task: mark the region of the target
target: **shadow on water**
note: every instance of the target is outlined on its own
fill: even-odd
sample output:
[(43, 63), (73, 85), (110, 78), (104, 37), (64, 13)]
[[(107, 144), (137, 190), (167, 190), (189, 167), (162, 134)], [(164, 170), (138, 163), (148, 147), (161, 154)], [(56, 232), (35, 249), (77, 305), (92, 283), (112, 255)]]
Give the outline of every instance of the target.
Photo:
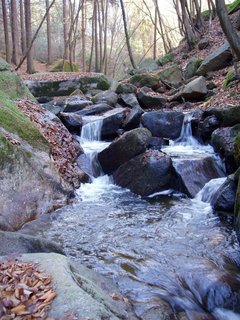
[(209, 194), (223, 183), (223, 178), (211, 180), (193, 200), (171, 190), (142, 199), (129, 191), (114, 185), (109, 176), (101, 176), (94, 179), (92, 184), (83, 184), (79, 190), (75, 203), (39, 220), (30, 223), (21, 230), (25, 233), (44, 236), (61, 244), (68, 255), (102, 274), (112, 278), (116, 281), (122, 293), (132, 301), (137, 316), (141, 319), (158, 319), (201, 320), (205, 319), (228, 320), (240, 319), (240, 253), (239, 244), (228, 220), (223, 221), (213, 214), (209, 201)]

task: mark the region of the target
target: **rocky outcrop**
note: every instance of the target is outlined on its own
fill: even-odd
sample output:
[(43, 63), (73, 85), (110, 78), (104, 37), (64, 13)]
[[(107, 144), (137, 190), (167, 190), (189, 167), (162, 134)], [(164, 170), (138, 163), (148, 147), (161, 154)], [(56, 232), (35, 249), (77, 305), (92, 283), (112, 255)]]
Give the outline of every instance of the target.
[(121, 137), (114, 141), (105, 149), (98, 154), (98, 159), (101, 166), (104, 172), (108, 174), (112, 174), (117, 168), (126, 162), (139, 154), (144, 152), (146, 150), (151, 134), (147, 129), (143, 128), (138, 128), (125, 133)]
[(155, 150), (149, 150), (137, 156), (120, 166), (117, 170), (113, 175), (114, 182), (122, 187), (130, 189), (134, 193), (143, 196), (147, 196), (155, 192), (161, 191), (169, 188), (172, 175), (172, 163), (171, 158), (167, 155), (159, 151)]
[(184, 116), (181, 112), (173, 111), (168, 112), (158, 111), (154, 111), (150, 112), (147, 112), (142, 115), (142, 120), (141, 118), (142, 125), (148, 129), (152, 134), (155, 137), (165, 138), (172, 139), (177, 139), (180, 135), (183, 122), (184, 118)]
[(89, 319), (100, 320), (104, 319), (115, 320), (134, 320), (136, 319), (132, 312), (129, 304), (123, 302), (123, 298), (115, 301), (111, 296), (117, 296), (121, 297), (113, 283), (105, 279), (92, 271), (81, 265), (74, 264), (65, 257), (65, 256), (54, 253), (37, 253), (33, 254), (23, 254), (19, 261), (35, 263), (38, 264), (41, 270), (45, 270), (48, 274), (52, 276), (52, 281), (56, 292), (56, 296), (52, 303), (47, 317), (58, 319), (77, 317), (79, 319)]
[[(84, 94), (88, 91), (93, 89), (108, 90), (110, 87), (110, 81), (102, 74), (96, 74), (92, 73), (88, 75), (75, 75), (70, 79), (52, 80), (52, 74), (47, 75), (47, 74), (42, 75), (40, 74), (32, 75), (30, 80), (25, 80), (24, 82), (31, 92), (35, 97), (46, 96), (66, 96), (71, 94), (74, 90), (80, 89)], [(71, 78), (68, 75), (67, 78)], [(44, 80), (41, 80), (42, 76)], [(62, 76), (60, 74), (60, 79)]]
[(173, 166), (176, 173), (177, 178), (172, 180), (172, 185), (173, 189), (177, 190), (184, 193), (193, 198), (204, 186), (208, 182), (212, 179), (220, 177), (221, 173), (216, 166), (214, 159), (210, 157), (200, 159), (173, 159)]
[(141, 107), (144, 108), (160, 108), (164, 106), (166, 104), (167, 100), (163, 97), (161, 95), (157, 94), (150, 88), (146, 87), (142, 87), (138, 92), (137, 96)]
[(226, 41), (221, 47), (214, 51), (208, 56), (205, 59), (202, 63), (197, 71), (198, 76), (199, 75), (206, 75), (208, 72), (217, 70), (221, 69), (225, 67), (229, 64), (232, 59), (232, 55), (229, 44)]
[(202, 100), (206, 97), (208, 90), (206, 84), (206, 80), (205, 78), (201, 76), (193, 80), (186, 85), (184, 87), (181, 92), (181, 96), (185, 99), (191, 101), (197, 101)]

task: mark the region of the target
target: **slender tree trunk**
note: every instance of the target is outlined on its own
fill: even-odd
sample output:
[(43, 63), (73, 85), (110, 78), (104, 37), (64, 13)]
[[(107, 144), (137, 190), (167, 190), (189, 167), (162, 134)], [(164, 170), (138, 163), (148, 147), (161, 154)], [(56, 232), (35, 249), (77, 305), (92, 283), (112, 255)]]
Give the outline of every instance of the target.
[(11, 0), (11, 17), (12, 35), (12, 62), (16, 65), (18, 65), (19, 61), (19, 38), (18, 25), (18, 21), (17, 16), (18, 18), (17, 9), (17, 5), (16, 0)]
[(86, 9), (85, 0), (83, 0), (82, 9), (82, 71), (85, 72), (86, 70)]
[[(48, 12), (46, 20), (47, 22), (47, 37), (48, 53), (48, 58), (47, 62), (49, 66), (52, 62), (52, 47), (51, 30), (51, 21), (49, 12)], [(45, 0), (46, 2), (46, 11), (48, 11), (49, 5), (49, 0)]]
[[(34, 73), (33, 58), (33, 54), (31, 46), (32, 38), (31, 18), (31, 0), (24, 0), (25, 15), (25, 19), (26, 37), (27, 53), (27, 73), (32, 74), (30, 73)], [(31, 48), (30, 49), (30, 50), (27, 49)]]
[(224, 0), (216, 0), (216, 8), (220, 23), (224, 33), (232, 49), (238, 60), (240, 60), (240, 38), (237, 33), (236, 29), (233, 26), (229, 18), (227, 10), (225, 4)]
[(89, 68), (89, 72), (91, 72), (93, 59), (94, 46), (95, 40), (95, 23), (94, 19), (95, 15), (95, 5), (93, 9), (92, 22), (92, 39), (91, 50), (90, 57)]
[(108, 68), (107, 59), (107, 54), (108, 56), (107, 47), (107, 39), (108, 23), (108, 14), (109, 2), (110, 1), (106, 0), (105, 6), (104, 17), (104, 42), (103, 59), (104, 73), (107, 74), (107, 66)]
[(181, 7), (182, 13), (182, 19), (185, 31), (185, 33), (187, 40), (190, 51), (193, 47), (195, 42), (195, 36), (192, 30), (192, 27), (190, 23), (187, 15), (186, 2), (185, 0), (180, 0)]
[(170, 48), (168, 48), (168, 47), (165, 36), (163, 28), (162, 18), (160, 12), (158, 4), (158, 0), (155, 0), (155, 4), (157, 12), (159, 25), (160, 27), (161, 35), (162, 39), (165, 52), (166, 53), (168, 52)]
[(68, 40), (68, 32), (67, 15), (67, 1), (65, 0), (63, 0), (63, 29), (64, 45), (64, 55), (65, 59), (69, 59), (69, 53), (68, 46), (66, 44)]
[(136, 65), (134, 60), (131, 47), (130, 42), (127, 26), (126, 16), (123, 0), (120, 0), (121, 9), (122, 11), (122, 15), (123, 19), (124, 27), (126, 42), (128, 50), (130, 60), (133, 68), (136, 69)]
[(20, 21), (21, 37), (21, 45), (22, 55), (24, 55), (26, 51), (26, 39), (25, 24), (24, 11), (24, 7), (23, 0), (20, 0), (19, 4), (20, 10)]
[(6, 61), (9, 63), (11, 63), (10, 44), (9, 34), (8, 25), (8, 14), (5, 0), (2, 0), (2, 7), (3, 21), (4, 29), (5, 45), (6, 57)]
[(94, 17), (94, 21), (95, 25), (94, 24), (95, 38), (95, 72), (99, 72), (99, 51), (98, 44), (99, 46), (98, 39), (98, 15), (97, 0), (95, 0), (94, 5), (94, 13), (95, 13)]
[(153, 49), (153, 59), (156, 60), (157, 56), (157, 10), (156, 5), (154, 11), (155, 11), (154, 22), (154, 34)]

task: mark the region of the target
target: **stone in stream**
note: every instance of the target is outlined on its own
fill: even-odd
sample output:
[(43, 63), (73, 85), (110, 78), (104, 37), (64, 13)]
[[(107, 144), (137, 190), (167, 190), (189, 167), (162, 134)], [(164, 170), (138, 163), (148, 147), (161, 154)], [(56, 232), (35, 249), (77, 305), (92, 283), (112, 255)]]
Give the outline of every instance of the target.
[(237, 186), (237, 180), (236, 182), (233, 175), (228, 177), (224, 183), (222, 184), (213, 197), (211, 201), (211, 204), (214, 210), (218, 212), (230, 213), (233, 214), (234, 210), (234, 206), (236, 198)]
[(171, 111), (167, 112), (163, 111), (150, 111), (152, 112), (147, 112), (142, 115), (141, 121), (142, 125), (148, 129), (152, 134), (153, 136), (163, 138), (173, 139), (177, 139), (180, 135), (183, 123), (184, 117), (183, 113), (175, 111)]
[(148, 145), (151, 134), (148, 129), (142, 128), (138, 128), (125, 133), (116, 140), (112, 142), (109, 146), (98, 154), (98, 159), (101, 166), (104, 172), (104, 173), (111, 174), (120, 166), (137, 155), (143, 153), (146, 149)]
[(117, 107), (115, 108), (105, 113), (104, 112), (102, 125), (101, 132), (101, 138), (104, 139), (112, 138), (117, 136), (117, 132), (122, 126), (123, 125), (126, 113), (126, 109), (125, 108)]
[(104, 102), (113, 107), (115, 107), (117, 103), (118, 99), (118, 97), (117, 95), (114, 91), (110, 90), (106, 90), (108, 91), (104, 91), (92, 97), (92, 102), (95, 104)]
[(235, 106), (227, 105), (223, 108), (217, 109), (211, 109), (206, 112), (207, 115), (215, 115), (216, 118), (220, 121), (221, 127), (230, 127), (240, 123), (240, 106)]
[(80, 96), (69, 96), (71, 97), (67, 98), (63, 112), (75, 112), (83, 109), (88, 106), (91, 106), (93, 103), (85, 98), (86, 97)]
[(120, 186), (129, 189), (134, 193), (143, 196), (147, 196), (155, 192), (161, 191), (169, 188), (170, 186), (172, 175), (172, 162), (170, 157), (164, 153), (156, 150), (147, 150), (146, 152), (139, 155), (133, 158), (127, 162), (121, 165), (113, 174), (113, 178), (115, 183)]
[(166, 98), (162, 97), (161, 95), (157, 94), (150, 88), (146, 87), (142, 87), (139, 91), (137, 95), (138, 96), (138, 100), (140, 104), (141, 107), (146, 109), (147, 108), (159, 108), (163, 107), (166, 103), (167, 102)]
[(213, 132), (215, 130), (220, 126), (220, 121), (217, 119), (215, 115), (212, 115), (208, 116), (204, 119), (199, 121), (198, 126), (198, 130), (197, 128), (200, 137), (205, 141), (210, 139)]
[(222, 172), (218, 169), (214, 159), (211, 157), (204, 157), (206, 158), (194, 159), (172, 159), (173, 165), (176, 175), (176, 176), (172, 181), (172, 188), (181, 192), (185, 193), (189, 196), (193, 198), (204, 186), (208, 182), (212, 179), (217, 178), (222, 176)]
[(41, 106), (45, 109), (55, 114), (55, 115), (59, 115), (60, 112), (64, 112), (63, 111), (65, 107), (65, 99), (56, 99), (58, 100), (53, 100), (47, 103), (42, 104)]
[(83, 121), (81, 116), (75, 113), (70, 112), (68, 113), (61, 112), (59, 116), (60, 119), (65, 126), (69, 131), (70, 133), (74, 134), (74, 133), (79, 135), (81, 130), (82, 124), (83, 126)]
[(229, 128), (230, 127), (216, 129), (212, 134), (211, 143), (215, 151), (219, 153), (222, 158), (224, 159), (226, 168), (227, 174), (230, 174), (236, 171), (239, 165), (239, 160), (237, 157), (237, 146), (236, 142), (237, 142), (236, 138), (237, 138), (240, 132), (240, 125), (236, 125), (236, 126)]
[(127, 114), (122, 126), (124, 130), (131, 130), (139, 127), (141, 119), (141, 117), (144, 112), (140, 107), (135, 107), (131, 109), (130, 110), (128, 114)]
[[(48, 313), (48, 318), (59, 319), (71, 319), (75, 318), (80, 319), (89, 319), (100, 320), (104, 319), (119, 320), (136, 320), (136, 318), (133, 314), (130, 304), (123, 301), (123, 298), (113, 283), (105, 278), (80, 264), (75, 264), (66, 257), (62, 255), (54, 253), (34, 253), (32, 254), (25, 254), (21, 255), (21, 261), (34, 263), (38, 264), (40, 269), (52, 276), (52, 282), (56, 292), (56, 296), (51, 303)], [(1, 260), (6, 259), (3, 256)]]
[(124, 93), (119, 95), (119, 102), (123, 107), (136, 108), (136, 107), (141, 109), (141, 108), (137, 99), (136, 95), (133, 93)]
[(77, 114), (83, 116), (98, 115), (111, 110), (114, 109), (106, 103), (104, 102), (93, 105), (89, 106), (88, 106), (83, 109), (79, 111), (77, 111)]
[(39, 237), (35, 237), (23, 234), (16, 232), (12, 232), (0, 231), (0, 244), (1, 242), (0, 251), (0, 256), (5, 256), (17, 254), (29, 253), (52, 252), (64, 254), (63, 250), (56, 243)]

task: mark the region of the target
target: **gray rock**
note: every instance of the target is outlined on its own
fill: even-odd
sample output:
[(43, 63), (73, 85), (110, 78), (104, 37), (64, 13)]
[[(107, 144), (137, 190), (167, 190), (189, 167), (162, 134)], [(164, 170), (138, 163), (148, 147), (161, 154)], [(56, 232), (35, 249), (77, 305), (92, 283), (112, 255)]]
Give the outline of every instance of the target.
[(109, 90), (102, 92), (98, 94), (93, 97), (92, 96), (92, 100), (95, 104), (104, 102), (113, 107), (115, 107), (117, 103), (118, 99), (118, 98), (117, 94), (113, 91)]
[(163, 138), (173, 139), (177, 139), (180, 135), (183, 122), (184, 118), (184, 116), (181, 112), (171, 111), (167, 112), (159, 111), (153, 111), (151, 112), (147, 112), (143, 114), (141, 119), (142, 125), (148, 129), (152, 134), (153, 136)]
[(126, 106), (130, 108), (136, 108), (134, 107), (141, 108), (135, 94), (133, 93), (124, 93), (119, 96), (119, 103), (124, 106)]
[(129, 130), (135, 129), (135, 128), (139, 127), (141, 119), (141, 117), (144, 112), (140, 107), (136, 107), (131, 109), (130, 110), (125, 119), (123, 123), (123, 129), (128, 131)]
[(221, 47), (214, 51), (208, 56), (205, 59), (202, 63), (197, 71), (198, 76), (199, 75), (206, 75), (208, 72), (217, 70), (221, 69), (225, 67), (229, 64), (232, 59), (232, 55), (229, 44), (226, 41)]
[(158, 74), (161, 80), (174, 87), (179, 87), (183, 81), (183, 79), (182, 70), (176, 65), (174, 65), (169, 67), (164, 70), (159, 72)]
[(1, 242), (0, 251), (0, 256), (28, 253), (52, 252), (64, 254), (63, 250), (54, 242), (39, 238), (40, 237), (35, 237), (15, 232), (0, 231), (0, 244)]
[(75, 133), (79, 135), (81, 130), (82, 124), (83, 126), (83, 121), (81, 116), (75, 113), (70, 113), (72, 112), (67, 113), (61, 112), (59, 116), (62, 122), (69, 131), (70, 132), (74, 134)]
[(65, 106), (65, 99), (63, 100), (53, 100), (47, 103), (41, 104), (42, 107), (47, 110), (55, 114), (56, 115), (57, 115), (64, 110)]
[(117, 170), (113, 175), (114, 182), (122, 187), (130, 189), (134, 193), (143, 196), (147, 196), (155, 192), (161, 191), (170, 187), (170, 183), (172, 176), (172, 163), (171, 158), (167, 155), (163, 153), (156, 150), (149, 150), (137, 156), (120, 166)]
[(212, 179), (217, 178), (222, 176), (216, 164), (214, 159), (210, 157), (195, 159), (173, 159), (173, 166), (175, 170), (177, 178), (172, 180), (173, 186), (172, 184), (173, 189), (177, 190), (184, 193), (193, 198), (204, 186), (208, 182)]
[(105, 173), (110, 174), (114, 172), (117, 168), (132, 158), (139, 154), (144, 152), (146, 150), (151, 134), (147, 129), (143, 128), (138, 128), (131, 131), (125, 133), (120, 137), (116, 140), (112, 142), (109, 146), (98, 154), (98, 159), (100, 164), (102, 168)]
[(214, 114), (219, 121), (221, 122), (221, 126), (226, 127), (230, 127), (240, 123), (240, 106), (228, 106), (228, 105), (223, 108), (217, 109), (212, 109), (208, 111), (210, 114)]
[(205, 141), (210, 139), (213, 132), (215, 130), (219, 127), (220, 127), (221, 122), (217, 119), (215, 115), (213, 115), (206, 117), (206, 118), (199, 122), (198, 128), (199, 136)]
[(209, 40), (206, 38), (204, 38), (200, 40), (198, 44), (198, 49), (201, 50), (202, 50), (208, 47), (209, 45)]
[(66, 99), (65, 107), (63, 111), (64, 113), (69, 112), (75, 112), (83, 109), (88, 106), (91, 106), (93, 103), (90, 101), (85, 99), (85, 97), (79, 96), (72, 96)]
[(181, 96), (185, 99), (192, 101), (199, 101), (203, 100), (206, 96), (208, 91), (207, 88), (206, 84), (206, 80), (205, 78), (201, 76), (193, 80), (184, 86), (184, 87), (181, 92)]
[(236, 160), (235, 155), (235, 140), (238, 135), (240, 131), (240, 125), (236, 125), (236, 126), (229, 128), (230, 127), (216, 129), (212, 134), (211, 143), (215, 151), (219, 153), (220, 155), (224, 160), (227, 174), (231, 174), (237, 170), (239, 164)]
[(102, 102), (104, 103), (100, 103), (86, 107), (83, 109), (77, 112), (78, 115), (87, 116), (94, 115), (98, 115), (105, 112), (112, 110), (113, 108), (106, 103)]
[(122, 127), (125, 117), (126, 113), (126, 109), (125, 108), (117, 107), (116, 108), (107, 112), (103, 115), (103, 121), (101, 131), (101, 135), (102, 139), (112, 138), (113, 137), (117, 136), (117, 131)]
[(237, 186), (237, 181), (235, 181), (234, 177), (231, 176), (230, 175), (217, 191), (216, 193), (213, 197), (211, 201), (212, 206), (215, 211), (229, 213), (233, 214), (234, 210), (234, 206), (236, 198)]
[(137, 91), (137, 87), (130, 83), (119, 83), (116, 89), (116, 93), (118, 94), (131, 93), (136, 93)]
[(138, 97), (139, 102), (142, 108), (159, 108), (163, 107), (166, 103), (167, 102), (166, 98), (163, 97), (158, 94), (155, 93), (152, 89), (147, 87), (144, 87), (140, 89), (137, 95)]
[(184, 72), (184, 78), (186, 79), (190, 79), (196, 75), (196, 72), (199, 67), (201, 62), (198, 58), (194, 57), (192, 57), (187, 64), (185, 69)]
[(130, 306), (122, 301), (116, 301), (111, 298), (111, 294), (118, 294), (118, 292), (114, 285), (109, 281), (83, 266), (74, 264), (68, 260), (65, 256), (54, 253), (40, 253), (36, 254), (25, 254), (21, 256), (21, 261), (26, 262), (33, 262), (39, 264), (40, 269), (44, 270), (52, 276), (54, 286), (57, 294), (51, 305), (48, 316), (58, 320), (73, 315), (78, 318), (100, 320), (104, 319), (115, 320), (132, 320), (136, 319), (132, 313)]

